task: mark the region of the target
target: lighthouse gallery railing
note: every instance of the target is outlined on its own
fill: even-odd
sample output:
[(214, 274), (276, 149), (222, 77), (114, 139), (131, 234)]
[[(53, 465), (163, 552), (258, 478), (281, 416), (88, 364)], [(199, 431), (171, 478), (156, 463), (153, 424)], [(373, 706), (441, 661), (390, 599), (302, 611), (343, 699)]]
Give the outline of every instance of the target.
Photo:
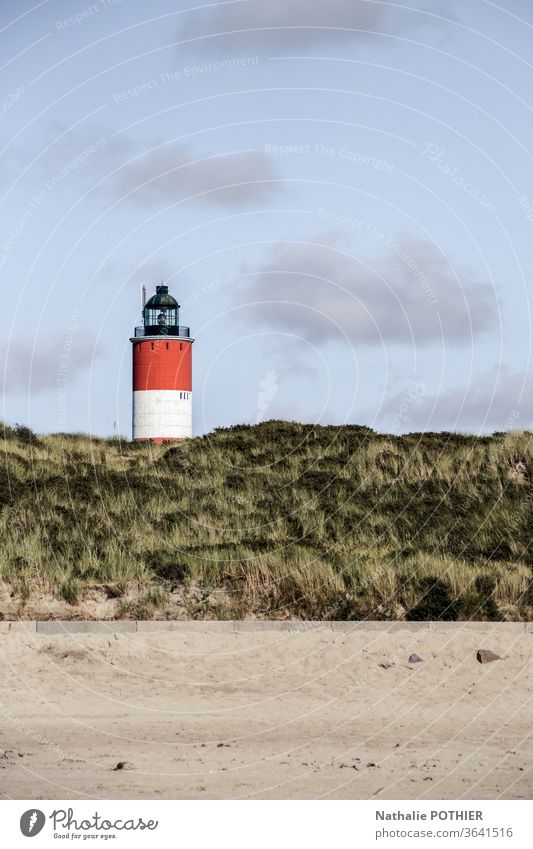
[(186, 326), (174, 326), (167, 327), (163, 326), (159, 327), (153, 326), (139, 326), (135, 327), (134, 336), (137, 337), (153, 336), (186, 337), (190, 337), (190, 328)]

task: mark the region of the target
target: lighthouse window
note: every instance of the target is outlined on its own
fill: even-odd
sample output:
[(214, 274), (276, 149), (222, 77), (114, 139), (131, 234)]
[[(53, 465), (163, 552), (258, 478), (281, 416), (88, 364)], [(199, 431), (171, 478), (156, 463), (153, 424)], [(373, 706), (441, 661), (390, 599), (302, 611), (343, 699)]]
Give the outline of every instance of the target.
[(169, 344), (167, 341), (166, 346), (166, 350), (169, 350)]
[(153, 352), (155, 345), (154, 347), (154, 343), (151, 343), (151, 349)]
[(144, 311), (144, 323), (145, 327), (151, 327), (154, 331), (158, 331), (162, 328), (177, 327), (178, 323), (178, 311), (177, 307), (167, 307), (163, 305), (158, 306), (154, 304), (154, 308), (146, 307)]

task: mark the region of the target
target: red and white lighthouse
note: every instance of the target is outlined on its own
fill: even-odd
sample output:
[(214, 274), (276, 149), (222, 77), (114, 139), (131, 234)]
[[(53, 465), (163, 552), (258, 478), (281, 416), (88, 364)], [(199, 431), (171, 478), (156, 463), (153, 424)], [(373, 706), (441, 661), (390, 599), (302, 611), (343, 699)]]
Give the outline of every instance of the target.
[(189, 439), (192, 435), (192, 345), (194, 340), (190, 336), (190, 328), (179, 325), (179, 303), (169, 294), (167, 285), (156, 286), (156, 293), (143, 306), (143, 325), (135, 328), (135, 335), (131, 339), (133, 347), (133, 440), (159, 442)]

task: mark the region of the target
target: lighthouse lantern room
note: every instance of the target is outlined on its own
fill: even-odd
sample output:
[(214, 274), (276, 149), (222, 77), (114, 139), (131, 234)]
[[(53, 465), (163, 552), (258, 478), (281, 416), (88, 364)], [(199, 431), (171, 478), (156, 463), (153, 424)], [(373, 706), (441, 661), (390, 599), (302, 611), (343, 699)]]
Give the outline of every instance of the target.
[(169, 440), (182, 440), (192, 437), (192, 345), (194, 341), (190, 336), (190, 328), (179, 325), (179, 314), (180, 306), (174, 297), (169, 294), (167, 285), (158, 285), (155, 294), (145, 304), (143, 295), (143, 325), (135, 328), (135, 333), (131, 340), (133, 347), (133, 441), (150, 441), (158, 443)]

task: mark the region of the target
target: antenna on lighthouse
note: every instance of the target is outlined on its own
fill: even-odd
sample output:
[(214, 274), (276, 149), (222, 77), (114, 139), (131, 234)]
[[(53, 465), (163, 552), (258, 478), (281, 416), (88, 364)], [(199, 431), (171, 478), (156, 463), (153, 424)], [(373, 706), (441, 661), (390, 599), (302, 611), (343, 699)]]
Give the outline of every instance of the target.
[(146, 288), (144, 284), (141, 287), (141, 310), (143, 311), (145, 307), (146, 301)]

